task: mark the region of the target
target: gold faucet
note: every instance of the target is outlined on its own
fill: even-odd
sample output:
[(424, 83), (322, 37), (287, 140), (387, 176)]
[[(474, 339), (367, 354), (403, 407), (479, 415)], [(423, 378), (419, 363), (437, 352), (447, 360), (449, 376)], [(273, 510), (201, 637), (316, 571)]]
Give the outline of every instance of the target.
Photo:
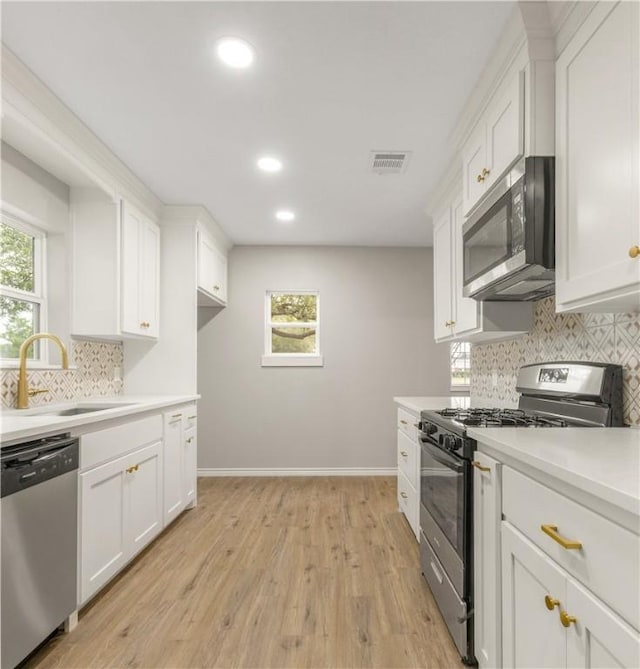
[(37, 333), (27, 338), (22, 344), (19, 351), (19, 367), (18, 386), (17, 409), (26, 409), (29, 405), (29, 395), (47, 391), (43, 389), (33, 390), (29, 391), (27, 376), (27, 361), (26, 357), (29, 348), (34, 341), (41, 339), (48, 339), (57, 344), (61, 351), (62, 363), (62, 369), (68, 369), (68, 353), (66, 348), (60, 338), (55, 335), (48, 333)]

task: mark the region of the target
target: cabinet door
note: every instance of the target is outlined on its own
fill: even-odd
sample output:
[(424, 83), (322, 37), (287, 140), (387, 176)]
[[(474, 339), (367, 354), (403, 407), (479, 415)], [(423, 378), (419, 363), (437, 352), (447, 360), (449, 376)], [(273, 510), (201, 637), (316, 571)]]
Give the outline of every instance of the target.
[(452, 226), (451, 251), (453, 259), (451, 284), (452, 300), (454, 306), (452, 317), (454, 324), (453, 328), (456, 335), (461, 335), (476, 330), (480, 327), (480, 307), (477, 301), (463, 296), (463, 241), (462, 230), (464, 222), (464, 217), (462, 211), (462, 200), (457, 200), (452, 207)]
[(170, 523), (183, 509), (185, 504), (183, 487), (184, 477), (183, 415), (180, 411), (171, 411), (164, 414), (164, 512), (164, 525)]
[(197, 473), (197, 434), (195, 428), (184, 431), (184, 464), (183, 481), (184, 501), (187, 506), (196, 500)]
[(466, 216), (483, 195), (485, 191), (484, 177), (482, 175), (483, 168), (486, 168), (486, 126), (483, 119), (478, 125), (477, 129), (464, 146), (462, 150), (463, 192), (462, 196), (463, 200), (463, 214)]
[(556, 62), (556, 289), (558, 310), (575, 309), (601, 311), (640, 311), (640, 257), (630, 258), (630, 248), (640, 244), (639, 103), (639, 78), (640, 46), (638, 34), (640, 6), (637, 2), (602, 3), (594, 8)]
[(214, 248), (213, 256), (214, 264), (214, 275), (213, 294), (220, 302), (227, 303), (227, 257), (217, 249)]
[(508, 171), (507, 170), (524, 154), (524, 72), (518, 72), (502, 94), (492, 104), (486, 112), (486, 164), (482, 167), (486, 173), (484, 177), (484, 185), (487, 190)]
[(129, 558), (126, 525), (125, 488), (126, 467), (127, 457), (122, 457), (80, 475), (81, 503), (80, 535), (81, 539), (81, 572), (80, 603), (84, 602), (122, 568)]
[(155, 537), (161, 530), (163, 526), (162, 491), (163, 482), (162, 457), (162, 442), (158, 441), (128, 456), (127, 466), (125, 470), (126, 478), (126, 506), (128, 518), (127, 528), (128, 542), (131, 548), (131, 554), (135, 555)]
[(586, 669), (612, 669), (616, 667), (640, 667), (640, 635), (598, 599), (569, 578), (567, 586), (566, 612), (577, 619), (567, 630), (567, 663), (569, 667), (578, 667)]
[(198, 288), (210, 294), (213, 294), (213, 288), (216, 283), (216, 278), (214, 274), (215, 268), (215, 254), (216, 250), (212, 240), (204, 230), (198, 229)]
[(124, 332), (132, 334), (143, 334), (144, 330), (141, 324), (140, 313), (140, 286), (139, 282), (140, 276), (140, 227), (142, 223), (142, 216), (123, 201), (122, 206), (122, 215), (121, 228), (122, 232), (121, 243), (121, 328)]
[(159, 333), (160, 246), (160, 228), (149, 220), (143, 220), (140, 225), (139, 236), (140, 245), (139, 252), (140, 259), (139, 292), (139, 323), (145, 336), (158, 337)]
[(513, 668), (528, 667), (557, 669), (566, 665), (566, 634), (560, 622), (558, 605), (552, 611), (547, 608), (545, 601), (546, 596), (558, 601), (563, 610), (566, 599), (566, 581), (564, 573), (553, 562), (507, 522), (503, 521), (501, 526), (502, 554), (502, 612), (503, 666)]
[(481, 669), (502, 666), (501, 659), (501, 586), (500, 555), (501, 493), (501, 463), (478, 451), (473, 462), (474, 468), (473, 494), (474, 532), (474, 616), (475, 654)]
[(452, 318), (452, 285), (451, 281), (452, 271), (451, 222), (451, 214), (449, 208), (434, 222), (433, 243), (434, 285), (434, 336), (437, 341), (451, 336), (452, 332), (450, 325)]

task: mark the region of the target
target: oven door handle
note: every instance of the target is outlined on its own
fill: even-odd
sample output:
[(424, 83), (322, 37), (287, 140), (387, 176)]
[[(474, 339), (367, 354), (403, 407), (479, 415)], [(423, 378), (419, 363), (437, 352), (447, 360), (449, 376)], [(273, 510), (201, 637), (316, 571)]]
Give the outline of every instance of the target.
[[(443, 458), (434, 453), (433, 449), (429, 449), (429, 456), (437, 462), (442, 465), (459, 473), (464, 472), (464, 465), (458, 462), (452, 458), (448, 459)], [(425, 442), (423, 439), (423, 444), (428, 444), (431, 442)]]

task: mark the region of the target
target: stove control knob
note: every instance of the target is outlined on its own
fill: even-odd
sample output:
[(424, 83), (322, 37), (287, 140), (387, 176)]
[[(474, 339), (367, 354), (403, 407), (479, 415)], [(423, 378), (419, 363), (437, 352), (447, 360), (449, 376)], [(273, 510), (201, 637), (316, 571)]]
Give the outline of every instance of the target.
[(437, 430), (437, 426), (431, 423), (428, 423), (425, 422), (421, 423), (421, 429), (424, 434), (429, 435), (433, 434), (438, 431)]
[(443, 441), (443, 445), (446, 449), (450, 450), (454, 450), (458, 447), (458, 442), (457, 438), (453, 435), (444, 435)]

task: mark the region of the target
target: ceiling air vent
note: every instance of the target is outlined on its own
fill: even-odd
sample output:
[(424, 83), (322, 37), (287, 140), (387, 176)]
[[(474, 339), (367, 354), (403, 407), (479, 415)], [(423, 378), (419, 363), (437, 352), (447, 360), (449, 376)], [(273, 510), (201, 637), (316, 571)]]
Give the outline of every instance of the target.
[(410, 158), (411, 152), (403, 151), (372, 151), (370, 164), (372, 172), (379, 175), (396, 174), (400, 174), (405, 172)]

